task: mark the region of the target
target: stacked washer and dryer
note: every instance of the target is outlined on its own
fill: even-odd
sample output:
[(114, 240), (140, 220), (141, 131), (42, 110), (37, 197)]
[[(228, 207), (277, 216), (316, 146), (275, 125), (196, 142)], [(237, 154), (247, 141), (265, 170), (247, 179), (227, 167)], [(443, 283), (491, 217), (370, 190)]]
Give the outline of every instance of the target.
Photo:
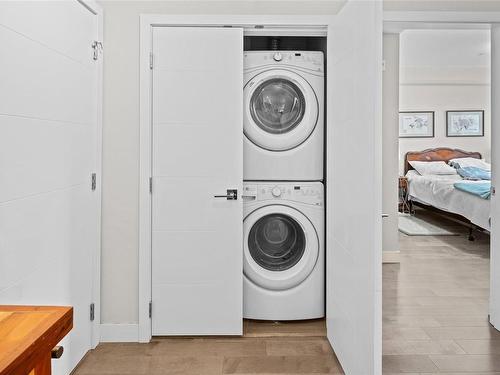
[(298, 51), (245, 51), (244, 59), (244, 239), (244, 317), (251, 319), (274, 320), (295, 320), (321, 318), (325, 312), (324, 186), (323, 182), (324, 138), (324, 64), (322, 52)]

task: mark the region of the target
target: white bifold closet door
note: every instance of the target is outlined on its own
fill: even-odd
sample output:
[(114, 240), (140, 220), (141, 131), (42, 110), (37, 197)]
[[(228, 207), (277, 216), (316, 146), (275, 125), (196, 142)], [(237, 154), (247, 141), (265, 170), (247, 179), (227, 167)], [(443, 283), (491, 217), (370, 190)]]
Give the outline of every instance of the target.
[(74, 328), (63, 341), (64, 355), (53, 363), (53, 373), (57, 375), (69, 374), (92, 346), (92, 331), (99, 319), (91, 321), (89, 312), (92, 301), (98, 306), (99, 300), (93, 300), (93, 280), (100, 242), (100, 214), (99, 185), (92, 191), (91, 176), (99, 168), (98, 73), (99, 61), (93, 59), (92, 43), (98, 36), (98, 17), (79, 1), (12, 1), (0, 2), (0, 43), (3, 49), (0, 59), (0, 304), (43, 305), (68, 305), (74, 308)]
[(381, 375), (381, 262), (382, 258), (381, 245), (381, 126), (382, 108), (381, 104), (382, 54), (382, 2), (348, 1), (328, 30), (328, 70), (327, 187), (327, 328), (328, 338), (347, 374)]
[[(236, 28), (168, 27), (154, 27), (153, 32), (153, 59), (152, 80), (153, 84), (152, 163), (152, 335), (242, 335), (242, 201), (240, 197), (242, 186), (242, 139), (243, 31)], [(237, 191), (237, 199), (232, 199), (228, 189)]]

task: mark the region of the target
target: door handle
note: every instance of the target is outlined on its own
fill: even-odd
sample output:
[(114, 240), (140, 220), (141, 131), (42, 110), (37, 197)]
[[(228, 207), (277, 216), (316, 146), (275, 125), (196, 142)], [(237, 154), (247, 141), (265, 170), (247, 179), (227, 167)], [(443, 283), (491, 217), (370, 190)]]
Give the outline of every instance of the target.
[(226, 195), (214, 195), (214, 198), (224, 198), (228, 200), (237, 200), (238, 195), (237, 193), (237, 189), (227, 189), (227, 191)]
[(382, 218), (385, 218), (389, 217), (389, 214), (386, 214), (382, 213)]

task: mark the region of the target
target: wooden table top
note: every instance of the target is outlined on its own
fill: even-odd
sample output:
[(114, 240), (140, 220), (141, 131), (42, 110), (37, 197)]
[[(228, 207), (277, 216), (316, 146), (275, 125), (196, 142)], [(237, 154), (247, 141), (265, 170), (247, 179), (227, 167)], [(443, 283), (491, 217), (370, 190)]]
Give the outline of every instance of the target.
[(50, 355), (50, 352), (71, 329), (73, 324), (73, 307), (37, 306), (20, 306), (0, 305), (0, 375), (29, 372), (32, 364), (41, 354)]

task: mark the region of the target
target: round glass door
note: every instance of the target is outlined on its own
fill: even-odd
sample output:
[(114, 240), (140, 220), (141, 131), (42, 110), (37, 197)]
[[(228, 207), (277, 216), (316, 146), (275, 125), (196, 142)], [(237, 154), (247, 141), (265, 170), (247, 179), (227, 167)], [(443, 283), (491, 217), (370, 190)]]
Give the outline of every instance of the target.
[(307, 140), (314, 130), (318, 120), (319, 106), (316, 95), (310, 84), (302, 77), (295, 72), (282, 69), (264, 71), (258, 74), (247, 82), (244, 88), (244, 134), (254, 144), (264, 149), (272, 151), (284, 151), (292, 149)]
[(288, 132), (295, 128), (303, 119), (306, 105), (304, 97), (301, 90), (292, 81), (281, 78), (275, 78), (263, 82), (253, 92), (250, 102), (250, 111), (253, 120), (258, 127), (267, 132), (273, 134), (280, 134)]
[(248, 246), (250, 254), (257, 264), (268, 270), (275, 271), (283, 271), (289, 269), (298, 263), (304, 254), (305, 246), (305, 235), (303, 229), (297, 221), (290, 217), (279, 213), (267, 215), (259, 219), (251, 228), (248, 238)]
[(315, 267), (319, 252), (319, 239), (313, 224), (303, 213), (291, 207), (283, 205), (269, 205), (257, 209), (246, 216), (244, 220), (244, 259), (243, 270), (246, 278), (260, 287), (270, 290), (283, 290), (295, 287), (304, 281)]

